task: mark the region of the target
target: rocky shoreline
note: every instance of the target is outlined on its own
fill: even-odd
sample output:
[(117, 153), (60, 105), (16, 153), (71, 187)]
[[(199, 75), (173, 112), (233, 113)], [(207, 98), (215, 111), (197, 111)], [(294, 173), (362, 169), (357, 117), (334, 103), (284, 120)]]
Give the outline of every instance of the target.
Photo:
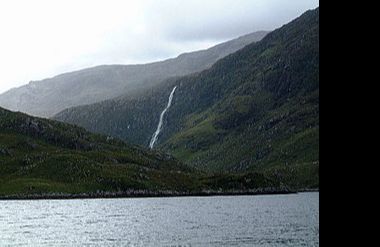
[(25, 195), (26, 194), (4, 195), (0, 195), (0, 200), (56, 200), (79, 199), (96, 199), (119, 198), (141, 198), (164, 197), (195, 197), (218, 196), (230, 196), (253, 195), (262, 195), (285, 194), (294, 194), (300, 192), (307, 192), (305, 191), (297, 191), (288, 189), (264, 188), (258, 188), (260, 189), (242, 190), (230, 190), (226, 191), (218, 190), (205, 190), (193, 192), (189, 192), (162, 190), (158, 191), (140, 190), (133, 190), (118, 192), (106, 192), (100, 191), (92, 193), (69, 194), (61, 193), (33, 194)]

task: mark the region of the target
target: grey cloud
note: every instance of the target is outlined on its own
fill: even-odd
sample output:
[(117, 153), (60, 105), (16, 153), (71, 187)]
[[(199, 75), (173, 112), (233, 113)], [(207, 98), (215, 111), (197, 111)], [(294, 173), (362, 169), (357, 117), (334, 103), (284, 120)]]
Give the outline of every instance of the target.
[[(93, 15), (85, 11), (86, 5), (82, 4), (80, 9), (75, 1), (60, 3), (65, 9), (77, 8), (78, 15), (68, 22), (62, 19), (62, 15), (49, 15), (53, 23), (58, 23), (63, 31), (62, 39), (50, 37), (60, 36), (62, 32), (56, 32), (52, 35), (39, 25), (32, 26), (38, 34), (31, 40), (23, 38), (30, 28), (26, 25), (28, 16), (12, 13), (11, 17), (18, 21), (19, 26), (9, 25), (15, 30), (19, 30), (21, 37), (13, 38), (13, 31), (4, 34), (5, 39), (11, 45), (10, 49), (0, 45), (1, 56), (0, 63), (6, 68), (0, 77), (0, 93), (14, 86), (18, 86), (31, 80), (38, 80), (74, 70), (105, 64), (128, 64), (145, 63), (175, 57), (181, 53), (204, 49), (225, 41), (253, 32), (261, 30), (269, 31), (279, 27), (297, 17), (308, 9), (313, 9), (319, 5), (319, 0), (162, 0), (106, 1), (98, 1), (98, 10), (105, 10), (104, 15)], [(47, 13), (55, 13), (53, 8), (43, 5), (46, 9), (35, 16), (43, 16)], [(33, 17), (31, 13), (40, 10), (38, 5), (30, 14), (29, 19)], [(127, 9), (133, 3), (139, 7)], [(46, 43), (47, 47), (42, 45), (47, 39), (52, 41)], [(51, 56), (55, 52), (60, 56)], [(80, 31), (76, 26), (83, 27)], [(3, 51), (9, 51), (6, 56)], [(118, 18), (111, 18), (114, 14)], [(103, 30), (100, 34), (96, 30)]]
[(175, 57), (181, 53), (195, 50), (202, 46), (197, 44), (208, 44), (213, 45), (252, 32), (262, 30), (272, 30), (284, 24), (298, 16), (308, 9), (315, 8), (319, 2), (315, 0), (194, 0), (189, 1), (169, 0), (148, 0), (143, 11), (140, 25), (144, 26), (145, 31), (133, 36), (129, 31), (131, 23), (126, 23), (115, 33), (111, 34), (105, 47), (83, 59), (83, 64), (99, 65), (104, 64), (119, 64), (142, 63)]
[(241, 35), (260, 30), (272, 30), (293, 19), (304, 12), (305, 10), (314, 8), (318, 6), (319, 2), (315, 0), (229, 0), (187, 1), (181, 4), (174, 5), (172, 0), (164, 0), (156, 10), (149, 13), (148, 22), (153, 24), (154, 29), (159, 29), (167, 39), (179, 41), (200, 40), (218, 40), (229, 39)]

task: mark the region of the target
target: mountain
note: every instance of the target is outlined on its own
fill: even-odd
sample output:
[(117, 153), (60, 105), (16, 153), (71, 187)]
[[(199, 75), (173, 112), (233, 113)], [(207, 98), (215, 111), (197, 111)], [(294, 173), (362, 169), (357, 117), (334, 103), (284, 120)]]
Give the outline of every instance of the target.
[(257, 171), (276, 177), (280, 181), (298, 187), (318, 187), (319, 181), (319, 8), (307, 12), (292, 22), (270, 33), (261, 41), (250, 45), (220, 60), (209, 69), (199, 73), (179, 78), (172, 78), (151, 89), (133, 96), (123, 97), (91, 105), (68, 109), (55, 116), (57, 120), (79, 125), (93, 131), (118, 137), (132, 143), (147, 146), (155, 130), (162, 111), (167, 105), (170, 92), (176, 87), (172, 105), (166, 114), (162, 132), (158, 139), (158, 149), (168, 152), (180, 160), (194, 167), (210, 171), (248, 172)]
[(106, 191), (113, 192), (133, 189), (152, 190), (164, 189), (179, 190), (190, 190), (194, 184), (194, 174), (190, 174), (191, 170), (174, 159), (161, 153), (144, 150), (124, 143), (113, 138), (92, 134), (83, 129), (54, 121), (31, 117), (24, 114), (11, 112), (0, 108), (0, 196), (14, 194), (69, 193), (93, 193), (97, 191)]
[(263, 174), (255, 173), (231, 175), (227, 174), (209, 175), (201, 173), (184, 165), (172, 157), (160, 152), (148, 150), (129, 145), (119, 140), (109, 137), (93, 134), (81, 128), (58, 122), (29, 116), (21, 113), (16, 113), (0, 108), (0, 199), (41, 198), (113, 197), (118, 196), (153, 196), (190, 195), (231, 194), (286, 193), (290, 192), (288, 188), (273, 178), (267, 177)]
[(101, 66), (61, 75), (46, 80), (30, 82), (28, 85), (13, 89), (0, 95), (0, 106), (11, 110), (24, 112), (31, 115), (43, 117), (50, 117), (59, 112), (67, 108), (94, 103), (119, 96), (128, 93), (132, 94), (136, 91), (153, 86), (162, 81), (171, 77), (182, 76), (201, 71), (210, 67), (218, 60), (236, 51), (253, 42), (261, 40), (268, 32), (261, 31), (244, 36), (239, 38), (216, 46), (207, 50), (183, 54), (176, 58), (154, 63), (142, 65), (119, 65)]

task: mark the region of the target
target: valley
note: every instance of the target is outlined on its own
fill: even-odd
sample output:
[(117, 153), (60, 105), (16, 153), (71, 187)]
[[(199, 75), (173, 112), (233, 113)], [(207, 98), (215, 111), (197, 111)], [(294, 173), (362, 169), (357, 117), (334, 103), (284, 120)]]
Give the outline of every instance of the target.
[(319, 188), (319, 8), (307, 12), (293, 21), (270, 33), (262, 32), (251, 34), (206, 50), (182, 55), (175, 59), (147, 65), (115, 66), (103, 66), (67, 74), (6, 92), (0, 96), (0, 104), (11, 110), (24, 111), (30, 115), (0, 108), (0, 198), (46, 198), (148, 196), (283, 193), (301, 190), (314, 190)]
[(173, 78), (163, 82), (151, 90), (132, 97), (122, 97), (91, 105), (68, 109), (56, 115), (55, 119), (84, 127), (95, 132), (112, 135), (134, 144), (147, 147), (156, 127), (157, 122), (173, 87), (177, 89), (172, 105), (164, 120), (165, 129), (158, 140), (157, 149), (167, 152), (192, 167), (211, 172), (239, 172), (258, 171), (278, 176), (285, 182), (297, 187), (318, 187), (319, 159), (319, 9), (306, 13), (296, 20), (269, 34), (260, 42), (254, 43), (219, 61), (209, 69), (199, 73), (179, 78)]

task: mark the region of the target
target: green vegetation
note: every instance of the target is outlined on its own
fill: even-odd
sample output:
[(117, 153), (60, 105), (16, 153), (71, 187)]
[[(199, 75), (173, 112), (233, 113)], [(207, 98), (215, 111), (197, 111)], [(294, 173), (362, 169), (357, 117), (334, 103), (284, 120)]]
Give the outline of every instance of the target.
[(134, 189), (147, 190), (171, 190), (186, 191), (195, 189), (197, 181), (193, 177), (195, 173), (190, 169), (184, 166), (174, 159), (162, 153), (152, 152), (128, 145), (120, 141), (98, 135), (91, 134), (83, 129), (58, 122), (31, 117), (23, 114), (10, 112), (0, 108), (0, 196), (19, 194), (66, 193), (70, 194), (93, 193), (100, 191), (114, 192)]
[[(237, 193), (245, 193), (252, 189), (257, 193), (263, 192), (262, 189), (269, 188), (266, 192), (282, 192), (288, 190), (279, 183), (267, 179), (255, 180), (255, 183), (248, 183), (245, 175), (220, 175), (216, 177), (211, 177), (186, 166), (170, 156), (160, 152), (145, 150), (139, 147), (128, 145), (121, 141), (108, 137), (92, 134), (81, 128), (49, 120), (31, 117), (24, 114), (11, 112), (0, 108), (0, 198), (56, 197), (62, 196), (89, 195), (99, 196), (106, 195), (131, 195), (148, 196), (156, 194), (175, 195), (208, 194), (215, 192), (222, 193), (233, 191)], [(262, 178), (261, 174), (256, 176)]]
[(299, 18), (267, 35), (262, 41), (247, 46), (241, 50), (219, 61), (209, 69), (200, 73), (178, 78), (173, 78), (162, 83), (153, 89), (132, 97), (124, 97), (92, 105), (69, 109), (57, 115), (57, 120), (80, 125), (92, 131), (118, 137), (131, 143), (147, 146), (152, 134), (155, 130), (160, 113), (165, 107), (171, 88), (177, 86), (172, 106), (167, 113), (162, 134), (158, 140), (158, 149), (171, 154), (183, 162), (197, 169), (208, 172), (235, 173), (237, 177), (252, 173), (258, 173), (281, 183), (297, 188), (314, 188), (319, 186), (319, 8), (306, 13)]
[[(170, 121), (167, 128), (173, 131), (161, 144), (161, 148), (188, 164), (208, 171), (249, 172), (261, 172), (290, 186), (298, 188), (319, 187), (319, 9), (309, 12), (282, 28), (271, 33), (259, 43), (253, 44), (218, 62), (212, 69), (192, 78), (190, 82), (186, 82), (187, 90), (178, 90), (184, 94), (176, 96), (181, 99), (170, 113)], [(182, 115), (184, 110), (191, 113), (179, 129), (174, 126), (176, 115)]]

